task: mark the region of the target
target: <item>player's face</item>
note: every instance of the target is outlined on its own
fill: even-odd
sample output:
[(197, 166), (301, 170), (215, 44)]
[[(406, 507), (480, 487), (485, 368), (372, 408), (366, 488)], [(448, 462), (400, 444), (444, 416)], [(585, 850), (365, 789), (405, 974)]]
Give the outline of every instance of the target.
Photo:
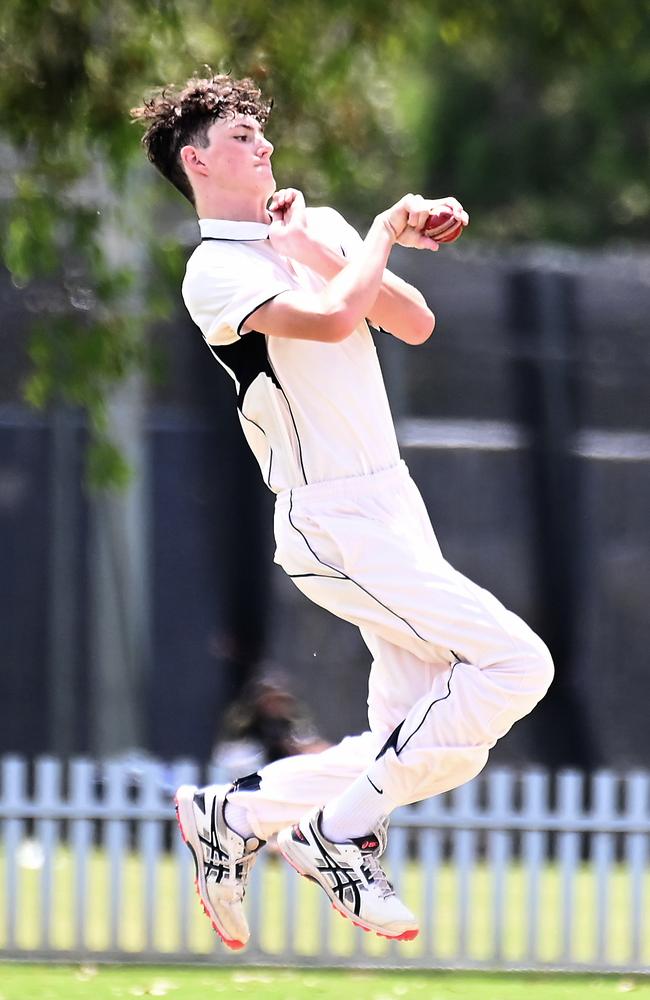
[(209, 168), (209, 175), (216, 188), (264, 195), (268, 198), (276, 189), (271, 164), (273, 145), (266, 138), (259, 122), (249, 115), (238, 114), (232, 118), (217, 119), (208, 132), (209, 146), (201, 151), (201, 157)]

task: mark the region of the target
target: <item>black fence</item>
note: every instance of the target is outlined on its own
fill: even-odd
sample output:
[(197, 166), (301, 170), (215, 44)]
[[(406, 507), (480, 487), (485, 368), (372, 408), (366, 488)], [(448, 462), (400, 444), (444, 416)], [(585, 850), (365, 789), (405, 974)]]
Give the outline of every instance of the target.
[[(549, 643), (558, 667), (556, 682), (543, 705), (498, 746), (494, 756), (503, 763), (534, 761), (551, 766), (631, 766), (647, 762), (650, 738), (644, 711), (650, 687), (646, 665), (650, 598), (650, 404), (650, 295), (648, 257), (527, 251), (498, 254), (475, 249), (442, 251), (428, 267), (417, 255), (395, 254), (395, 267), (420, 286), (438, 315), (437, 333), (424, 347), (409, 348), (380, 335), (378, 345), (407, 462), (425, 497), (447, 558), (525, 617)], [(224, 710), (256, 671), (280, 668), (330, 740), (364, 727), (368, 655), (356, 631), (307, 603), (272, 564), (271, 501), (241, 436), (230, 381), (201, 343), (200, 335), (181, 311), (157, 336), (168, 356), (168, 377), (163, 388), (148, 391), (139, 427), (143, 452), (137, 558), (145, 570), (137, 600), (121, 584), (120, 503), (88, 497), (81, 484), (85, 433), (79, 414), (59, 411), (37, 417), (19, 401), (27, 323), (23, 300), (4, 278), (2, 340), (7, 363), (0, 378), (0, 527), (3, 667), (0, 682), (0, 752), (112, 752), (136, 744), (166, 757), (187, 754), (205, 760), (220, 734)], [(135, 622), (141, 640), (120, 645), (118, 632)], [(117, 595), (108, 622), (103, 618), (104, 593)], [(334, 684), (339, 694), (333, 708), (327, 694)]]

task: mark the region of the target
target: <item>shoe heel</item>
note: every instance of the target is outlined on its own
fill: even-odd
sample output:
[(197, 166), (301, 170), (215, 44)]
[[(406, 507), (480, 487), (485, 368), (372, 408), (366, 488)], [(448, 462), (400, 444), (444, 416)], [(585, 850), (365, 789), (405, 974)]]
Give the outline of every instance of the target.
[(289, 832), (282, 831), (281, 833), (277, 838), (277, 846), (284, 860), (295, 870), (298, 875), (305, 877), (309, 877), (302, 871), (298, 865), (298, 863), (288, 852), (291, 848), (287, 842), (290, 841), (290, 836)]
[(174, 800), (177, 823), (181, 837), (193, 856), (194, 862), (198, 873), (198, 863), (195, 851), (191, 842), (191, 834), (194, 824), (194, 818), (192, 808), (193, 797), (196, 790), (193, 786), (181, 786), (177, 791)]

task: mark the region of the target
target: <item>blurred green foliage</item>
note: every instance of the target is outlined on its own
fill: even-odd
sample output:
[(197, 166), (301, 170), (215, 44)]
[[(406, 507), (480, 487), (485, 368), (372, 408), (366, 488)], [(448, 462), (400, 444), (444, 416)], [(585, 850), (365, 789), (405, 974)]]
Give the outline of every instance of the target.
[(650, 230), (650, 0), (501, 0), (497, 3), (478, 4), (471, 0), (437, 0), (435, 27), (436, 72), (431, 75), (430, 110), (431, 153), (428, 177), (451, 184), (474, 211), (473, 222), (492, 238), (560, 240), (583, 245), (615, 240), (649, 240)]
[(123, 484), (126, 470), (111, 442), (105, 407), (111, 390), (136, 370), (153, 364), (144, 331), (177, 300), (182, 259), (156, 226), (162, 211), (184, 211), (180, 197), (145, 164), (128, 110), (154, 87), (183, 80), (203, 66), (257, 78), (276, 101), (268, 132), (276, 145), (276, 177), (303, 188), (310, 202), (332, 201), (345, 210), (367, 216), (409, 189), (456, 194), (471, 209), (473, 229), (492, 238), (559, 239), (580, 242), (649, 237), (650, 67), (650, 0), (539, 0), (502, 0), (496, 5), (469, 0), (241, 0), (236, 4), (219, 0), (5, 0), (0, 11), (0, 126), (12, 187), (1, 203), (4, 260), (18, 286), (39, 282), (48, 290), (31, 344), (33, 371), (25, 392), (38, 407), (59, 400), (86, 408), (94, 440), (89, 466), (95, 485)]

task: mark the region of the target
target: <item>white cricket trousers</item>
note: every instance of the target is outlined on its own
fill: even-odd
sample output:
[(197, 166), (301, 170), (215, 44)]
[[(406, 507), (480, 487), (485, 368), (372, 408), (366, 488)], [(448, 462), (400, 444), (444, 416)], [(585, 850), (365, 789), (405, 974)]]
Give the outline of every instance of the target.
[(545, 695), (553, 676), (552, 660), (545, 645), (522, 620), (503, 606), (495, 597), (466, 578), (443, 558), (422, 498), (403, 461), (396, 467), (367, 476), (325, 482), (289, 490), (278, 495), (275, 514), (276, 560), (308, 598), (332, 613), (358, 626), (373, 658), (369, 681), (368, 706), (369, 730), (320, 753), (288, 757), (263, 767), (258, 791), (234, 791), (228, 798), (246, 809), (256, 835), (263, 838), (298, 820), (306, 811), (339, 795), (364, 771), (395, 806), (411, 803), (454, 788), (478, 774), (485, 764), (491, 747)]

